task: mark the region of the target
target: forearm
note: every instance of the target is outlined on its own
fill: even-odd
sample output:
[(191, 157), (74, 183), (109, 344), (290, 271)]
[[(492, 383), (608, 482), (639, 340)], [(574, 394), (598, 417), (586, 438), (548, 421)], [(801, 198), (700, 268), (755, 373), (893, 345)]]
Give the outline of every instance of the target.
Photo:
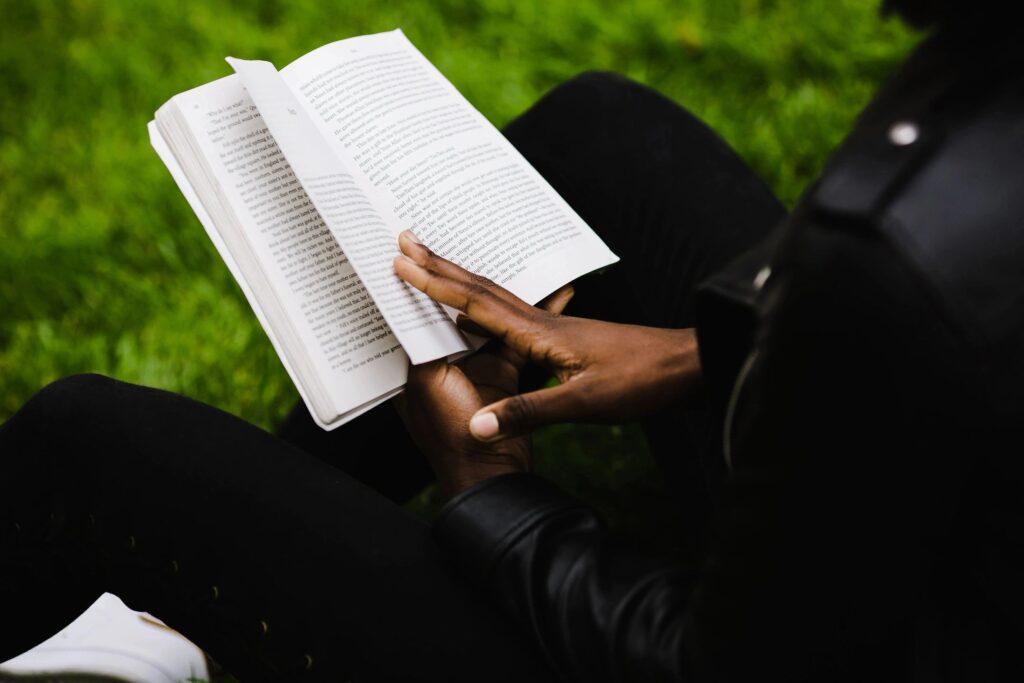
[(567, 679), (584, 681), (643, 680), (682, 680), (682, 618), (692, 582), (691, 573), (613, 541), (597, 512), (558, 490), (553, 484), (533, 475), (516, 475), (491, 479), (451, 501), (435, 524), (435, 538), (466, 575), (481, 586), (536, 639), (550, 661)]

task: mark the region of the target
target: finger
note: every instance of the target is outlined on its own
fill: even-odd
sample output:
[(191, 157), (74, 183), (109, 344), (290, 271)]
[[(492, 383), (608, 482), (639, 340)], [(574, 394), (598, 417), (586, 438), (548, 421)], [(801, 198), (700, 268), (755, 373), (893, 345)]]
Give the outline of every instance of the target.
[[(575, 293), (574, 286), (570, 283), (565, 285), (561, 288), (540, 302), (537, 306), (552, 315), (556, 316), (561, 314)], [(506, 359), (519, 370), (526, 364), (527, 359), (524, 352), (521, 352), (507, 345), (504, 346)]]
[(522, 362), (520, 356), (502, 343), (487, 344), (480, 350), (459, 360), (458, 364), (464, 373), (482, 393), (491, 388), (497, 393), (491, 393), (491, 398), (485, 399), (488, 403), (502, 397), (508, 396), (518, 391), (519, 369)]
[[(539, 335), (541, 325), (550, 317), (548, 313), (522, 303), (514, 304), (496, 294), (501, 288), (483, 278), (467, 273), (453, 264), (433, 255), (429, 256), (428, 267), (421, 266), (404, 254), (395, 259), (394, 265), (396, 274), (411, 285), (436, 300), (459, 310), (489, 333), (501, 339), (523, 353), (529, 353), (533, 341)], [(453, 273), (453, 278), (442, 274), (441, 270)]]
[(542, 426), (556, 423), (582, 420), (586, 418), (580, 383), (570, 382), (553, 387), (514, 396), (497, 402), (477, 411), (470, 420), (470, 432), (480, 441), (491, 442), (529, 433)]
[(545, 310), (553, 315), (560, 315), (573, 297), (575, 293), (573, 285), (571, 283), (564, 286), (547, 297), (538, 303), (538, 307)]
[(436, 385), (442, 381), (447, 371), (447, 361), (443, 358), (416, 365), (410, 362), (407, 377), (407, 384), (410, 388), (417, 389), (427, 388)]
[(478, 284), (487, 288), (490, 294), (507, 302), (511, 305), (524, 309), (529, 308), (529, 304), (517, 297), (509, 291), (485, 278), (469, 271), (449, 260), (432, 252), (429, 248), (422, 244), (410, 230), (406, 230), (399, 234), (399, 247), (402, 253), (410, 258), (417, 264), (444, 277), (470, 284)]
[(464, 314), (459, 314), (456, 318), (455, 324), (462, 330), (470, 334), (488, 338), (493, 337), (492, 333), (474, 321)]
[[(537, 307), (542, 309), (553, 315), (560, 315), (574, 295), (574, 289), (571, 284), (567, 284), (537, 304)], [(459, 314), (455, 322), (459, 328), (468, 333), (484, 337), (493, 337), (490, 332), (465, 315)]]
[(478, 283), (472, 283), (461, 278), (453, 279), (442, 275), (435, 270), (429, 270), (412, 261), (407, 255), (401, 255), (394, 260), (394, 270), (400, 278), (438, 302), (453, 307), (472, 319), (489, 333), (498, 336), (504, 335), (509, 329), (508, 320), (516, 314), (508, 302), (496, 296), (485, 287)]
[(408, 415), (407, 398), (405, 392), (400, 392), (391, 399), (391, 402), (403, 423), (408, 423)]

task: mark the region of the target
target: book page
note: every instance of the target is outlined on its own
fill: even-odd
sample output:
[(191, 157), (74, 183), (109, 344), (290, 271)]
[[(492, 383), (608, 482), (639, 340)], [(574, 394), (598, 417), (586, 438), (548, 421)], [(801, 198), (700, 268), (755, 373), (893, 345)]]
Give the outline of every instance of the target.
[(214, 246), (242, 291), (292, 381), (315, 421), (324, 429), (333, 429), (389, 399), (401, 390), (396, 388), (350, 410), (342, 411), (339, 416), (325, 415), (322, 419), (312, 407), (312, 398), (300, 376), (297, 368), (274, 326), (240, 266), (236, 262), (208, 212), (157, 127), (154, 120), (147, 125), (151, 144), (193, 210)]
[(242, 79), (260, 114), (312, 202), (336, 239), (412, 362), (421, 363), (466, 351), (470, 346), (439, 304), (399, 279), (393, 271), (393, 259), (398, 254), (397, 234), (387, 208), (380, 205), (375, 193), (366, 191), (368, 184), (357, 167), (347, 166), (328, 146), (315, 125), (271, 63), (227, 58)]
[(433, 251), (498, 283), (531, 304), (579, 276), (619, 260), (508, 141), (419, 52), (399, 30), (344, 40), (317, 49), (281, 70), (281, 74), (348, 166), (358, 168), (394, 215), (400, 229), (410, 229)]
[[(301, 342), (316, 377), (321, 381), (340, 414), (356, 408), (404, 384), (407, 365), (401, 347), (352, 267), (306, 194), (237, 76), (231, 76), (176, 96), (173, 100), (196, 145), (195, 157), (205, 161), (209, 184), (219, 201), (239, 222), (235, 229), (221, 232), (238, 265), (254, 258), (268, 286), (257, 295), (282, 313)], [(258, 280), (255, 273), (247, 273), (246, 280)]]

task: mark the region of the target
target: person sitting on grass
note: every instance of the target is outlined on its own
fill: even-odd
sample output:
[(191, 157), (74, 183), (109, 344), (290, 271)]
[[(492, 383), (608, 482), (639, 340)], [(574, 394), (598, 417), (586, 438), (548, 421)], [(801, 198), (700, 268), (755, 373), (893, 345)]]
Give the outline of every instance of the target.
[[(65, 378), (42, 390), (0, 429), (0, 649), (14, 653), (45, 638), (107, 589), (186, 634), (242, 680), (604, 681), (841, 680), (960, 681), (1022, 680), (1021, 642), (1024, 469), (1017, 454), (1024, 426), (1024, 44), (1003, 6), (991, 1), (909, 0), (887, 4), (933, 31), (877, 96), (819, 178), (789, 214), (726, 143), (687, 111), (646, 87), (611, 74), (586, 74), (556, 88), (505, 130), (509, 139), (623, 260), (605, 274), (587, 276), (535, 308), (438, 256), (407, 233), (401, 236), (395, 272), (412, 286), (463, 313), (462, 324), (493, 338), (483, 350), (453, 365), (436, 362), (411, 367), (405, 395), (333, 433), (322, 433), (299, 406), (275, 436), (188, 398), (95, 376)], [(610, 533), (597, 511), (531, 472), (530, 431), (555, 422), (621, 422), (643, 420), (653, 452), (685, 516), (684, 558), (672, 561), (642, 552)], [(448, 502), (431, 526), (399, 506), (427, 481), (426, 457)]]

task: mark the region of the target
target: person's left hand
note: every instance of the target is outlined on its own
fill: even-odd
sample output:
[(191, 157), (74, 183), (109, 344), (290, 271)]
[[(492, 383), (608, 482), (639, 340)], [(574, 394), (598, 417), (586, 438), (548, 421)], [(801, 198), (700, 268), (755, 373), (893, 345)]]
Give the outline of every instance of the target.
[[(531, 441), (529, 434), (493, 443), (483, 443), (469, 432), (470, 418), (483, 407), (518, 393), (519, 373), (526, 360), (506, 345), (493, 339), (480, 350), (451, 365), (442, 359), (410, 367), (405, 391), (395, 399), (396, 406), (411, 435), (432, 466), (444, 497), (451, 497), (488, 478), (508, 473), (529, 471), (531, 467)], [(537, 305), (555, 315), (560, 314), (573, 295), (572, 287), (567, 285)]]

